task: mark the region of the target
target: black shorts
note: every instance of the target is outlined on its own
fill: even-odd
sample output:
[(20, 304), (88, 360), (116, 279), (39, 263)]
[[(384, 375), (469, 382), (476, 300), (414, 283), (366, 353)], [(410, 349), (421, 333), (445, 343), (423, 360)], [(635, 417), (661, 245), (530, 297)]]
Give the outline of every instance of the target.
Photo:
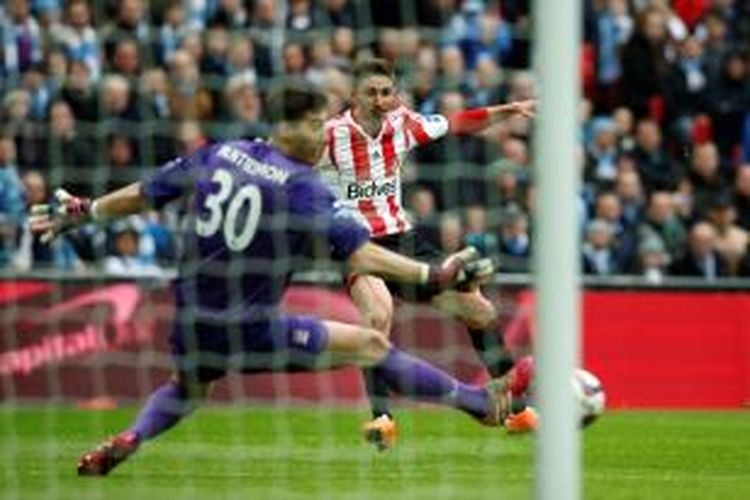
[[(402, 255), (424, 262), (435, 264), (441, 262), (443, 258), (442, 253), (436, 246), (431, 243), (430, 239), (420, 235), (418, 231), (413, 230), (403, 233), (390, 235), (372, 239), (372, 242)], [(428, 302), (436, 295), (440, 293), (436, 288), (422, 285), (406, 284), (393, 281), (386, 281), (387, 286), (392, 295), (410, 302)]]

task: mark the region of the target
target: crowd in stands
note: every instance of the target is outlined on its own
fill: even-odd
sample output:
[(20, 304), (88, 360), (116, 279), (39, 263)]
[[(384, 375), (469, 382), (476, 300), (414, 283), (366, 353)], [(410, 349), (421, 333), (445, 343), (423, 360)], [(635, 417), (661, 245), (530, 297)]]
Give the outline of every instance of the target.
[[(157, 275), (178, 256), (179, 210), (90, 227), (45, 246), (26, 231), (23, 224), (29, 205), (49, 199), (53, 187), (64, 186), (73, 193), (94, 196), (137, 180), (151, 168), (217, 139), (267, 136), (264, 98), (277, 77), (296, 75), (326, 87), (332, 114), (345, 109), (351, 89), (350, 68), (363, 57), (378, 56), (394, 62), (402, 100), (421, 113), (440, 113), (535, 97), (536, 83), (531, 68), (530, 0), (107, 0), (0, 0), (0, 269), (24, 270), (50, 268), (68, 272), (96, 268), (108, 273)], [(584, 0), (581, 64), (583, 98), (580, 105), (579, 166), (582, 180), (579, 207), (583, 271), (595, 275), (638, 274), (657, 284), (667, 275), (698, 276), (709, 280), (723, 276), (750, 276), (750, 2), (739, 0)], [(471, 243), (500, 261), (504, 272), (527, 272), (530, 265), (535, 199), (533, 166), (532, 121), (518, 116), (473, 135), (450, 136), (416, 151), (404, 168), (405, 200), (421, 233), (449, 252)]]

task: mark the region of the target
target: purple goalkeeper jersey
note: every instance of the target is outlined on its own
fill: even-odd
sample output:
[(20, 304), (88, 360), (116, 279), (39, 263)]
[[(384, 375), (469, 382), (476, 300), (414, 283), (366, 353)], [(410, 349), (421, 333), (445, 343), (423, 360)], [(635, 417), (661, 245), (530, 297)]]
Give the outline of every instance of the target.
[(277, 313), (277, 307), (293, 271), (312, 259), (331, 258), (344, 261), (369, 238), (368, 229), (334, 209), (335, 197), (311, 167), (288, 158), (272, 146), (263, 142), (239, 140), (219, 143), (205, 147), (188, 157), (176, 159), (159, 169), (142, 183), (142, 193), (157, 209), (177, 198), (188, 199), (188, 225), (183, 234), (183, 253), (179, 276), (175, 283), (179, 318), (178, 323), (188, 324), (200, 331), (230, 328), (234, 325), (246, 325), (269, 322)]

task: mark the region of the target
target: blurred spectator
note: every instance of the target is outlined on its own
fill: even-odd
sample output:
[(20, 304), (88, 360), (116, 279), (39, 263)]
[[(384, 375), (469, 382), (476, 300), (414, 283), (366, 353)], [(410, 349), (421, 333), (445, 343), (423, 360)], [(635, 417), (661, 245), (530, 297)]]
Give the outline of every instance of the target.
[(618, 274), (620, 270), (618, 263), (619, 259), (615, 247), (614, 234), (613, 229), (609, 223), (601, 219), (594, 219), (587, 224), (586, 231), (586, 239), (583, 245), (583, 258), (582, 269), (584, 274), (589, 274), (603, 276)]
[(645, 219), (638, 229), (640, 243), (650, 240), (659, 240), (666, 251), (672, 258), (679, 258), (684, 254), (685, 246), (685, 229), (680, 219), (676, 216), (674, 203), (672, 194), (667, 191), (653, 191), (650, 196)]
[(668, 273), (668, 267), (670, 262), (670, 258), (665, 249), (661, 240), (654, 238), (648, 238), (641, 242), (638, 249), (638, 273), (649, 283), (655, 285), (661, 284)]
[(623, 171), (618, 174), (615, 184), (615, 192), (620, 201), (622, 208), (622, 215), (623, 223), (627, 226), (634, 227), (638, 225), (643, 218), (644, 210), (644, 198), (643, 189), (640, 178), (636, 170), (630, 171)]
[(307, 58), (302, 44), (297, 42), (288, 42), (283, 49), (283, 70), (284, 74), (294, 76), (303, 76), (307, 68)]
[(278, 40), (278, 36), (276, 32), (277, 4), (276, 0), (257, 0), (254, 5), (250, 34), (255, 50), (255, 57), (256, 69), (259, 76), (266, 77), (273, 77), (275, 71), (278, 67), (278, 63), (274, 61), (274, 40)]
[(77, 119), (88, 122), (95, 122), (99, 117), (99, 113), (97, 89), (91, 76), (89, 67), (85, 63), (78, 61), (74, 61), (70, 66), (69, 74), (61, 91), (60, 96), (70, 107)]
[(468, 107), (472, 108), (486, 106), (494, 105), (505, 101), (505, 94), (508, 90), (503, 87), (503, 75), (501, 70), (497, 65), (494, 60), (488, 57), (480, 57), (476, 65), (475, 71), (476, 77), (472, 84), (472, 91), (468, 97)]
[(638, 241), (637, 228), (631, 225), (627, 224), (623, 216), (622, 205), (620, 200), (614, 192), (604, 191), (597, 196), (595, 209), (594, 218), (607, 222), (611, 228), (614, 241), (614, 247), (616, 251), (618, 269), (623, 272), (630, 272), (634, 269), (638, 247)]
[(54, 184), (59, 185), (64, 184), (70, 191), (90, 196), (94, 193), (93, 179), (91, 175), (94, 162), (92, 143), (79, 135), (77, 124), (69, 105), (63, 101), (57, 101), (50, 107), (49, 132), (49, 138), (45, 157), (41, 165), (51, 168), (49, 173)]
[(112, 254), (104, 259), (104, 271), (110, 274), (124, 276), (130, 276), (134, 275), (141, 276), (145, 275), (158, 276), (163, 273), (151, 260), (140, 253), (141, 235), (138, 228), (131, 218), (114, 222), (112, 229)]
[(141, 78), (139, 91), (140, 99), (144, 116), (152, 118), (168, 118), (171, 113), (169, 102), (169, 84), (167, 74), (161, 69), (152, 69), (145, 72)]
[(140, 180), (141, 174), (140, 170), (136, 168), (139, 164), (138, 152), (133, 140), (128, 137), (121, 134), (116, 133), (107, 138), (107, 150), (106, 163), (110, 168), (106, 190), (110, 191), (124, 187), (127, 185)]
[(254, 85), (241, 75), (228, 79), (225, 92), (226, 99), (225, 104), (229, 124), (225, 132), (226, 138), (239, 137), (249, 138), (256, 137), (267, 137), (270, 131), (268, 125), (263, 121), (262, 116), (263, 109), (261, 99)]
[(638, 122), (636, 134), (636, 146), (632, 154), (644, 183), (652, 189), (674, 189), (680, 169), (677, 163), (663, 146), (662, 133), (656, 121), (646, 119)]
[(221, 27), (230, 30), (241, 30), (249, 25), (249, 16), (248, 11), (242, 0), (218, 0), (215, 11), (211, 17), (209, 24), (213, 27)]
[(116, 42), (113, 50), (112, 63), (109, 69), (112, 72), (117, 73), (132, 80), (138, 77), (141, 71), (141, 59), (139, 46), (135, 40), (131, 39), (123, 39)]
[(750, 230), (750, 165), (746, 165), (738, 169), (736, 175), (734, 187), (734, 201), (737, 212), (737, 221), (739, 226), (746, 230)]
[(355, 28), (359, 28), (359, 21), (357, 9), (358, 3), (352, 0), (323, 0), (323, 5), (324, 13), (327, 18), (328, 23), (337, 27), (346, 26)]
[(34, 65), (42, 62), (42, 41), (38, 22), (31, 14), (29, 0), (8, 0), (6, 14), (0, 17), (0, 38), (2, 42), (0, 74), (0, 79), (10, 82), (16, 81), (20, 74)]
[(630, 38), (635, 24), (628, 12), (627, 0), (607, 0), (600, 5), (596, 17), (596, 51), (597, 57), (596, 68), (598, 101), (605, 105), (605, 109), (610, 109), (617, 99), (618, 84), (622, 73), (622, 65), (620, 54), (622, 48)]
[(313, 3), (309, 0), (290, 0), (289, 2), (286, 23), (286, 27), (289, 31), (289, 36), (293, 39), (297, 36), (305, 34), (320, 24), (321, 20), (313, 8)]
[(698, 37), (702, 42), (704, 49), (704, 55), (710, 79), (715, 80), (720, 74), (722, 64), (730, 50), (728, 31), (727, 23), (720, 13), (712, 10), (708, 12), (702, 24), (697, 28), (696, 32)]
[(617, 159), (619, 152), (617, 148), (617, 143), (616, 126), (613, 120), (606, 118), (597, 118), (592, 125), (592, 140), (587, 149), (586, 154), (586, 164), (584, 174), (584, 179), (589, 182), (593, 182), (599, 185), (613, 186), (617, 173)]
[(237, 37), (232, 40), (229, 50), (228, 57), (228, 75), (232, 77), (240, 76), (253, 84), (257, 81), (257, 73), (255, 69), (253, 60), (254, 56), (253, 47), (251, 40), (244, 37)]
[(693, 146), (690, 170), (688, 174), (688, 180), (692, 188), (693, 212), (697, 217), (702, 218), (707, 214), (708, 208), (712, 201), (724, 192), (726, 188), (725, 182), (719, 170), (719, 155), (715, 144), (709, 142), (704, 144), (697, 144)]
[(211, 93), (201, 85), (200, 71), (197, 64), (188, 51), (181, 49), (175, 51), (169, 62), (169, 71), (170, 85), (169, 90), (170, 116), (180, 119), (194, 119), (207, 120), (211, 118), (214, 111), (214, 105)]
[(203, 77), (207, 79), (207, 84), (211, 90), (218, 90), (222, 78), (228, 74), (229, 66), (228, 56), (230, 47), (230, 40), (228, 31), (224, 28), (219, 26), (215, 26), (206, 31), (204, 44), (205, 48), (204, 54), (200, 61), (200, 71)]
[(45, 143), (43, 126), (33, 121), (30, 115), (31, 99), (27, 90), (18, 89), (9, 92), (3, 101), (2, 125), (0, 135), (5, 135), (14, 139), (16, 147), (16, 160), (21, 168), (26, 168), (41, 164), (44, 158), (43, 151)]
[(7, 136), (0, 136), (0, 268), (8, 266), (12, 261), (19, 243), (21, 226), (24, 219), (23, 188), (17, 172), (15, 144), (12, 138)]
[(415, 223), (419, 224), (424, 222), (435, 216), (436, 212), (436, 206), (434, 194), (426, 186), (418, 186), (410, 192), (408, 199), (408, 205), (409, 211)]
[(484, 207), (477, 205), (466, 207), (465, 214), (465, 226), (466, 230), (464, 239), (467, 246), (472, 246), (478, 249), (483, 255), (492, 257), (499, 255), (498, 237), (488, 231), (487, 218), (487, 212)]
[(691, 117), (698, 113), (706, 111), (709, 105), (709, 78), (707, 65), (704, 59), (703, 48), (699, 40), (694, 37), (688, 37), (679, 45), (679, 56), (674, 69), (673, 83), (675, 93), (673, 97), (677, 122), (686, 130), (679, 131), (689, 140), (690, 134)]
[(117, 4), (117, 11), (114, 21), (104, 27), (102, 39), (104, 40), (105, 56), (108, 61), (112, 61), (116, 45), (121, 41), (126, 39), (133, 40), (139, 45), (139, 51), (143, 54), (147, 53), (150, 46), (151, 29), (145, 16), (146, 12), (144, 6), (143, 0), (120, 0)]
[(464, 232), (460, 216), (456, 213), (450, 212), (446, 212), (440, 217), (439, 226), (439, 230), (440, 248), (444, 254), (451, 254), (463, 249), (464, 239)]
[(706, 280), (712, 281), (719, 277), (727, 276), (727, 269), (725, 264), (716, 249), (716, 229), (709, 222), (699, 221), (691, 228), (686, 253), (682, 258), (674, 262), (670, 269), (671, 274), (682, 276), (688, 276), (701, 277)]
[(46, 55), (45, 65), (46, 77), (46, 84), (53, 96), (59, 92), (63, 85), (67, 76), (69, 63), (66, 56), (61, 50), (54, 48), (50, 48)]
[(672, 0), (650, 0), (649, 7), (659, 11), (664, 16), (667, 32), (671, 41), (681, 42), (686, 38), (688, 34), (687, 28), (684, 22), (671, 8), (670, 4)]
[(622, 55), (622, 97), (627, 105), (634, 113), (636, 117), (641, 118), (650, 115), (660, 119), (664, 112), (664, 96), (670, 94), (666, 85), (669, 80), (670, 65), (667, 59), (667, 29), (665, 15), (657, 8), (647, 8), (638, 17), (636, 29), (632, 37), (623, 48)]
[(337, 64), (345, 68), (349, 67), (354, 56), (356, 48), (353, 29), (345, 27), (339, 27), (334, 29), (331, 38), (331, 47), (333, 56), (337, 59)]
[(634, 127), (634, 119), (632, 111), (626, 107), (618, 107), (613, 111), (612, 116), (616, 126), (618, 147), (620, 151), (629, 153), (635, 148)]
[(501, 208), (514, 204), (518, 206), (523, 205), (524, 199), (522, 180), (524, 176), (524, 169), (518, 165), (508, 160), (503, 159), (496, 162), (489, 166), (488, 170), (489, 182), (487, 197), (491, 206)]
[(101, 66), (99, 44), (99, 37), (93, 25), (88, 0), (70, 0), (66, 6), (63, 26), (52, 32), (53, 37), (63, 48), (68, 59), (72, 62), (77, 62), (85, 65), (92, 80), (97, 80), (101, 72)]
[(29, 92), (30, 100), (30, 114), (31, 118), (37, 121), (42, 121), (46, 118), (51, 98), (50, 90), (46, 85), (44, 73), (44, 68), (42, 64), (36, 64), (27, 69), (22, 75), (22, 82), (21, 86)]
[(329, 68), (323, 75), (322, 85), (326, 92), (328, 99), (328, 105), (329, 115), (332, 116), (342, 113), (348, 107), (348, 103), (352, 92), (352, 85), (351, 78), (340, 70), (333, 68)]
[(189, 30), (189, 26), (186, 22), (186, 13), (184, 3), (180, 0), (172, 0), (165, 6), (164, 18), (157, 35), (156, 50), (157, 61), (161, 64), (167, 63), (179, 46)]
[(743, 55), (736, 53), (731, 53), (723, 60), (721, 74), (709, 90), (710, 113), (713, 125), (716, 143), (723, 158), (730, 161), (734, 159), (735, 149), (740, 141), (745, 118), (750, 106), (750, 85), (748, 85), (748, 78), (747, 63)]
[(716, 229), (716, 250), (726, 264), (728, 275), (735, 275), (739, 273), (740, 263), (747, 253), (749, 240), (747, 231), (736, 225), (737, 213), (727, 192), (714, 199), (708, 210), (708, 221), (712, 223)]
[(471, 89), (466, 79), (467, 74), (463, 55), (459, 48), (455, 46), (446, 46), (440, 52), (439, 58), (440, 76), (440, 88), (444, 91), (457, 91), (464, 95), (471, 93)]
[(501, 212), (499, 246), (499, 250), (501, 258), (500, 269), (506, 272), (528, 272), (530, 268), (531, 244), (531, 237), (529, 231), (528, 217), (517, 205), (512, 205)]

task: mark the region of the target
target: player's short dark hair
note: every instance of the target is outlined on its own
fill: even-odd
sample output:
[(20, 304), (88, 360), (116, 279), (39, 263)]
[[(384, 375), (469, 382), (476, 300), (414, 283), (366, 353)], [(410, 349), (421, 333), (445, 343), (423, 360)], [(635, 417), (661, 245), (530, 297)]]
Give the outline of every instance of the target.
[(284, 82), (277, 86), (270, 92), (268, 100), (268, 111), (270, 119), (274, 123), (282, 121), (296, 121), (302, 119), (309, 113), (321, 110), (327, 108), (327, 98), (324, 92), (318, 87), (306, 81), (294, 80)]
[(394, 70), (392, 64), (387, 60), (380, 58), (373, 58), (364, 60), (356, 64), (353, 70), (353, 78), (356, 85), (365, 78), (375, 75), (382, 76), (395, 80)]

